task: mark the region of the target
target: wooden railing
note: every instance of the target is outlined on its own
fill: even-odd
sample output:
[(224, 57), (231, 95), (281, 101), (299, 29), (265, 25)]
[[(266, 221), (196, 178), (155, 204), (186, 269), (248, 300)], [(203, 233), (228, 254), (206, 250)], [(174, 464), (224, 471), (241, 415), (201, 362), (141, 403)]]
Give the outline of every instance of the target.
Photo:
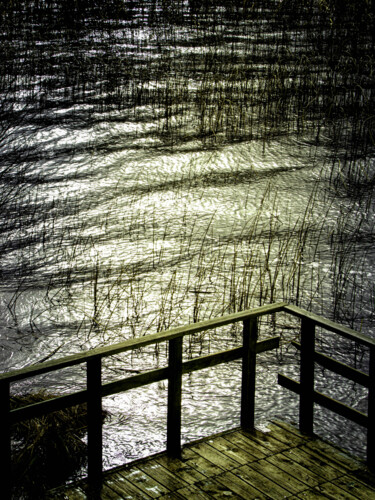
[[(181, 454), (181, 407), (182, 375), (188, 373), (242, 358), (241, 427), (250, 431), (254, 426), (256, 354), (278, 348), (280, 337), (273, 337), (258, 342), (258, 317), (282, 311), (301, 318), (301, 344), (294, 343), (301, 351), (301, 374), (299, 383), (280, 374), (278, 383), (300, 395), (300, 427), (303, 432), (313, 433), (314, 402), (319, 404), (367, 428), (367, 452), (368, 466), (375, 468), (375, 436), (373, 423), (375, 416), (375, 341), (350, 329), (286, 303), (278, 303), (236, 313), (150, 335), (40, 364), (0, 375), (0, 450), (3, 476), (2, 487), (2, 498), (10, 497), (11, 427), (14, 423), (87, 402), (88, 422), (88, 480), (91, 491), (99, 491), (102, 478), (102, 398), (166, 379), (168, 380), (167, 441), (167, 454), (177, 457)], [(10, 410), (10, 384), (16, 381), (86, 363), (86, 390), (48, 400), (17, 409)], [(162, 342), (168, 342), (168, 366), (111, 382), (102, 383), (102, 358)], [(368, 415), (361, 413), (314, 390), (314, 363), (318, 363), (333, 371), (367, 387), (369, 391)], [(365, 374), (314, 351), (316, 325), (367, 346), (370, 350), (370, 374)], [(183, 337), (238, 322), (243, 322), (243, 345), (237, 348), (183, 361)]]
[[(313, 433), (314, 413), (314, 403), (318, 404), (345, 418), (354, 422), (367, 429), (367, 463), (370, 469), (375, 470), (375, 340), (363, 334), (292, 305), (288, 305), (283, 308), (285, 312), (301, 318), (301, 343), (291, 342), (300, 352), (300, 379), (299, 383), (279, 373), (278, 383), (284, 387), (300, 395), (299, 420), (300, 430), (307, 433)], [(315, 390), (315, 382), (314, 369), (315, 363), (358, 384), (368, 388), (368, 402), (367, 415)], [(369, 373), (366, 374), (319, 352), (315, 350), (315, 326), (335, 333), (342, 337), (353, 341), (369, 349)]]

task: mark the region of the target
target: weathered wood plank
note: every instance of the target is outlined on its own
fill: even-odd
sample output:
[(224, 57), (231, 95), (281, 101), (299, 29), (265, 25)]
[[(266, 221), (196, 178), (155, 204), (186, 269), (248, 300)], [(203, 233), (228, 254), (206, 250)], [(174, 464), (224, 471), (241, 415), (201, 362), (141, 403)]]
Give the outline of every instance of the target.
[(362, 482), (375, 490), (375, 473), (370, 470), (365, 468), (361, 468), (359, 469), (351, 472), (350, 475), (356, 479)]
[(217, 476), (216, 480), (222, 484), (241, 497), (247, 500), (252, 499), (263, 500), (269, 498), (247, 482), (243, 480), (238, 476), (236, 475), (234, 470), (234, 472), (227, 472)]
[(265, 458), (267, 456), (273, 453), (260, 444), (255, 442), (248, 436), (242, 433), (237, 432), (232, 434), (228, 434), (226, 437), (227, 440), (236, 445), (243, 450), (259, 459)]
[(176, 492), (172, 492), (174, 493), (168, 493), (170, 494), (162, 495), (160, 498), (159, 496), (159, 500), (175, 500), (180, 499), (180, 500), (184, 498)]
[(148, 461), (145, 463), (138, 464), (138, 468), (150, 477), (165, 487), (169, 492), (177, 490), (184, 487), (189, 486), (187, 482), (177, 476), (159, 463), (154, 461)]
[(219, 364), (234, 361), (240, 359), (243, 351), (242, 347), (237, 347), (229, 350), (221, 351), (185, 361), (182, 367), (182, 373), (184, 374), (191, 373), (195, 371), (207, 368), (216, 366)]
[(11, 423), (16, 423), (23, 420), (37, 417), (72, 406), (78, 405), (87, 401), (87, 390), (83, 390), (75, 393), (54, 398), (13, 410), (10, 413), (10, 417)]
[[(270, 425), (271, 433), (263, 433), (259, 431), (250, 433), (237, 429), (183, 447), (181, 459), (174, 459), (162, 454), (143, 460), (139, 460), (134, 463), (104, 474), (104, 485), (100, 496), (101, 500), (123, 498), (134, 499), (161, 498), (165, 500), (218, 498), (265, 499), (273, 498), (310, 499), (318, 498), (367, 500), (375, 498), (375, 476), (368, 471), (361, 462), (355, 460), (325, 442), (304, 435), (287, 424), (276, 423)], [(69, 496), (62, 496), (59, 491), (47, 498), (51, 499), (75, 499), (90, 498), (82, 495), (82, 488), (69, 488)], [(258, 451), (260, 458), (256, 459), (256, 454), (251, 454), (251, 461), (244, 464), (250, 449)], [(283, 452), (276, 452), (281, 445)], [(236, 457), (236, 448), (240, 451)], [(273, 428), (278, 432), (273, 435)]]
[(291, 435), (295, 436), (303, 441), (310, 440), (312, 436), (301, 432), (297, 427), (295, 427), (289, 423), (280, 421), (281, 420), (273, 420), (269, 425), (269, 426), (273, 434), (273, 429), (281, 429), (283, 433), (284, 432), (287, 433), (287, 437)]
[(84, 490), (78, 487), (72, 487), (70, 488), (66, 488), (62, 491), (57, 489), (50, 492), (46, 495), (46, 499), (51, 500), (87, 500), (87, 495)]
[(364, 500), (374, 500), (375, 496), (375, 489), (370, 487), (362, 482), (357, 480), (352, 477), (354, 476), (349, 476), (345, 475), (331, 482), (337, 486), (338, 486), (354, 496), (359, 499)]
[(319, 439), (315, 439), (307, 442), (301, 449), (306, 450), (310, 454), (321, 458), (329, 463), (333, 467), (341, 471), (347, 472), (348, 471), (354, 471), (363, 468), (363, 464), (357, 460), (353, 457), (350, 457), (344, 452)]
[(287, 490), (279, 485), (271, 479), (267, 477), (253, 468), (253, 463), (250, 465), (246, 465), (242, 466), (236, 470), (236, 474), (243, 480), (247, 482), (257, 489), (261, 491), (265, 495), (276, 500), (289, 496), (291, 493)]
[[(218, 481), (214, 478), (207, 478), (207, 479), (196, 484), (195, 486), (199, 488), (203, 492), (208, 494), (210, 498), (222, 499), (223, 498), (241, 499), (244, 497), (239, 496), (233, 491), (225, 485)], [(189, 497), (190, 500), (193, 497)]]
[(256, 429), (251, 432), (242, 431), (243, 435), (247, 436), (248, 438), (256, 444), (258, 444), (265, 448), (269, 451), (269, 454), (273, 454), (281, 452), (289, 448), (290, 446), (276, 439), (274, 439), (270, 433), (265, 433)]
[(180, 497), (184, 499), (191, 500), (191, 499), (198, 500), (211, 500), (212, 498), (211, 496), (203, 492), (198, 486), (194, 485), (191, 485), (187, 487), (182, 489), (181, 489), (174, 493), (178, 495), (177, 499), (179, 497)]
[(268, 459), (264, 459), (257, 462), (251, 463), (251, 468), (266, 476), (270, 478), (280, 486), (291, 493), (298, 493), (306, 489), (306, 485), (301, 481), (294, 476), (289, 474), (288, 472), (280, 468), (269, 460), (273, 457), (269, 457)]
[(335, 484), (330, 482), (326, 482), (319, 485), (314, 490), (324, 497), (329, 498), (336, 500), (358, 500), (358, 498), (352, 495)]
[(133, 467), (128, 469), (123, 470), (119, 469), (118, 472), (120, 474), (127, 480), (133, 484), (139, 489), (147, 495), (152, 498), (156, 498), (164, 494), (169, 493), (169, 490), (154, 479), (137, 467)]
[(287, 455), (283, 452), (278, 454), (267, 457), (267, 461), (276, 466), (295, 478), (299, 479), (302, 482), (309, 487), (313, 487), (319, 484), (321, 478), (316, 474), (307, 468), (295, 462), (291, 457)]
[(192, 467), (187, 461), (183, 461), (176, 458), (169, 457), (164, 455), (157, 458), (156, 462), (163, 466), (174, 474), (179, 478), (189, 484), (193, 484), (204, 479), (205, 477), (202, 473)]
[(329, 481), (334, 479), (345, 473), (344, 469), (340, 470), (335, 468), (330, 465), (329, 461), (324, 460), (322, 456), (316, 454), (312, 454), (310, 449), (305, 450), (301, 448), (297, 449), (293, 448), (288, 450), (284, 451), (284, 454), (296, 463), (302, 466), (307, 469), (311, 472), (316, 475), (317, 478), (320, 478), (319, 482)]
[[(185, 374), (199, 370), (215, 366), (222, 363), (234, 361), (240, 359), (243, 355), (243, 347), (239, 347), (227, 350), (226, 350), (192, 359), (184, 362), (182, 368), (182, 373)], [(280, 337), (276, 336), (256, 342), (256, 353), (258, 354), (275, 349), (279, 346), (280, 341)]]
[(302, 444), (306, 441), (307, 437), (301, 433), (297, 434), (293, 432), (292, 433), (288, 427), (282, 427), (276, 423), (272, 423), (267, 426), (273, 438), (277, 439), (289, 447), (294, 446), (298, 446)]
[(161, 381), (168, 378), (168, 368), (164, 367), (128, 377), (118, 380), (114, 382), (110, 382), (103, 384), (101, 392), (102, 396), (107, 396), (115, 394), (147, 385), (152, 383)]
[(87, 491), (87, 498), (89, 498), (95, 500), (120, 500), (124, 497), (116, 491), (111, 488), (107, 485), (103, 484), (101, 489), (100, 492), (95, 495), (91, 492)]
[(126, 479), (120, 474), (115, 473), (106, 478), (105, 479), (104, 484), (110, 488), (118, 494), (124, 499), (135, 500), (141, 500), (146, 499), (151, 497), (132, 484), (131, 482)]
[(208, 438), (207, 443), (217, 450), (230, 458), (232, 458), (241, 464), (245, 464), (249, 463), (258, 459), (255, 455), (249, 453), (238, 446), (230, 442), (225, 436), (215, 438), (209, 439)]
[(191, 446), (191, 450), (212, 463), (220, 467), (225, 470), (229, 470), (237, 467), (242, 464), (237, 460), (233, 459), (209, 445), (207, 442), (202, 442), (195, 445)]
[(329, 496), (323, 496), (319, 491), (311, 489), (308, 490), (304, 492), (302, 492), (295, 496), (289, 497), (289, 499), (287, 500), (320, 500), (325, 499), (336, 500), (336, 498)]
[(190, 454), (184, 454), (189, 458), (185, 458), (185, 462), (190, 466), (202, 474), (207, 477), (212, 477), (224, 472), (225, 469), (217, 465), (189, 449)]

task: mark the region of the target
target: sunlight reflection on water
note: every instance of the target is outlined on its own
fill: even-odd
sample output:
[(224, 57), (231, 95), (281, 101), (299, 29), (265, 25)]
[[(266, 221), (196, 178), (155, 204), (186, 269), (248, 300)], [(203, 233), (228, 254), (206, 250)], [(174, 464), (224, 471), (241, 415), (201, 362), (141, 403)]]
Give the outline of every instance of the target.
[[(324, 168), (331, 151), (323, 126), (319, 145), (310, 134), (277, 136), (264, 140), (241, 138), (241, 142), (222, 141), (219, 133), (217, 147), (208, 147), (195, 137), (170, 145), (160, 131), (181, 122), (181, 114), (166, 118), (164, 110), (143, 103), (128, 112), (109, 109), (79, 128), (52, 124), (40, 132), (20, 125), (20, 132), (43, 152), (27, 175), (28, 191), (18, 212), (11, 214), (16, 225), (4, 235), (6, 251), (2, 257), (4, 280), (1, 311), (2, 361), (3, 370), (19, 368), (50, 357), (58, 357), (204, 319), (269, 301), (294, 300), (298, 289), (305, 306), (319, 312), (329, 309), (333, 268), (330, 240), (348, 200), (329, 197)], [(104, 405), (112, 415), (104, 427), (106, 468), (165, 449), (166, 382), (105, 399)], [(183, 442), (238, 426), (240, 406), (240, 363), (233, 363), (183, 377)], [(256, 414), (258, 424), (276, 416), (293, 422), (298, 414), (297, 399), (277, 386), (276, 377), (280, 364), (274, 353), (259, 363)], [(149, 60), (151, 66), (166, 55), (158, 53), (154, 29), (140, 28), (131, 34), (129, 29), (116, 35), (116, 50), (125, 55), (136, 53), (141, 65)], [(239, 346), (241, 336), (228, 329), (191, 340), (185, 355)], [(123, 361), (113, 360), (108, 375), (155, 368), (166, 358), (147, 350)], [(174, 57), (183, 54), (218, 57), (228, 51), (225, 43), (215, 53), (210, 46), (190, 46), (184, 38), (192, 37), (192, 31), (175, 29), (176, 39), (183, 45), (175, 47)], [(179, 88), (179, 76), (166, 81), (150, 78), (145, 84), (138, 82), (134, 87), (146, 91), (165, 90), (167, 84)], [(238, 56), (255, 38), (238, 36), (230, 54)], [(204, 89), (205, 82), (187, 75), (184, 81), (189, 93)], [(334, 418), (318, 417), (338, 436), (348, 433)], [(296, 376), (297, 353), (284, 353), (284, 365)], [(194, 114), (189, 107), (183, 114), (187, 138), (193, 129)], [(351, 448), (362, 454), (363, 435), (352, 430)], [(64, 382), (71, 388), (84, 382), (84, 373), (75, 372)], [(259, 51), (268, 51), (267, 37), (273, 42), (276, 33), (267, 33), (265, 24)], [(64, 392), (64, 385), (57, 376), (39, 383), (43, 388), (51, 383)], [(305, 236), (300, 225), (313, 229), (305, 248), (300, 245)], [(295, 331), (286, 323), (285, 339), (294, 338)], [(237, 78), (232, 88), (235, 94), (246, 81)], [(268, 66), (263, 62), (252, 66), (261, 74)], [(54, 110), (58, 115), (69, 114), (76, 108)], [(237, 115), (238, 109), (228, 112), (230, 119)], [(356, 267), (349, 276), (361, 274)], [(324, 235), (317, 243), (314, 234)], [(364, 395), (356, 392), (357, 403)]]

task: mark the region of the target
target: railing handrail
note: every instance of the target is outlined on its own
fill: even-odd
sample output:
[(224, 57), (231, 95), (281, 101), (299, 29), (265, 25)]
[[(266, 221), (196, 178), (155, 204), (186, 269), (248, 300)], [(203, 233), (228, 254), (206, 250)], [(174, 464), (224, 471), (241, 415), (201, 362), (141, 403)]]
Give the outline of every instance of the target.
[(289, 313), (300, 318), (310, 319), (316, 326), (320, 326), (327, 330), (331, 331), (340, 335), (348, 339), (359, 343), (367, 347), (375, 347), (375, 339), (368, 336), (350, 328), (335, 322), (327, 319), (317, 314), (313, 313), (294, 305), (286, 304), (282, 309), (287, 313)]
[(230, 314), (216, 318), (177, 327), (164, 331), (136, 338), (129, 339), (125, 341), (107, 346), (93, 349), (58, 359), (36, 364), (20, 369), (0, 374), (0, 381), (6, 381), (10, 383), (24, 379), (86, 362), (91, 359), (96, 358), (101, 358), (125, 352), (131, 350), (166, 341), (192, 334), (250, 319), (280, 311), (288, 304), (286, 302), (282, 302)]
[[(181, 449), (181, 394), (183, 374), (242, 358), (241, 407), (241, 426), (246, 429), (252, 429), (254, 425), (256, 359), (258, 353), (274, 349), (279, 345), (280, 336), (258, 341), (258, 316), (282, 312), (301, 318), (301, 343), (292, 342), (301, 352), (301, 371), (299, 383), (279, 373), (278, 384), (300, 395), (300, 429), (309, 432), (313, 431), (313, 412), (314, 402), (367, 427), (367, 460), (370, 467), (375, 469), (375, 430), (371, 423), (375, 415), (375, 340), (361, 333), (293, 305), (281, 302), (239, 312), (133, 339), (20, 369), (0, 375), (0, 402), (2, 406), (0, 413), (0, 449), (7, 462), (4, 469), (6, 481), (2, 491), (6, 499), (10, 492), (10, 424), (15, 422), (86, 402), (88, 403), (88, 478), (94, 488), (98, 488), (101, 478), (102, 456), (102, 397), (139, 387), (164, 379), (168, 381), (167, 453), (177, 457)], [(87, 366), (87, 389), (10, 411), (10, 383), (23, 379), (77, 365), (85, 362)], [(162, 342), (169, 342), (167, 366), (111, 382), (102, 383), (102, 358)], [(314, 362), (363, 385), (369, 389), (368, 404), (368, 415), (363, 414), (314, 390)], [(243, 345), (239, 347), (183, 361), (182, 352), (183, 336), (243, 321)], [(370, 348), (369, 375), (363, 373), (315, 351), (315, 329), (316, 325)]]
[[(299, 411), (299, 429), (309, 434), (313, 433), (314, 417), (314, 407), (315, 403), (329, 410), (366, 428), (367, 432), (367, 464), (371, 470), (375, 471), (375, 428), (373, 424), (375, 417), (375, 340), (361, 333), (293, 305), (287, 305), (282, 309), (287, 313), (292, 314), (301, 318), (301, 342), (291, 342), (300, 352), (300, 382), (280, 374), (278, 376), (278, 384), (298, 394), (300, 398)], [(322, 353), (315, 350), (315, 326), (319, 326), (324, 329), (338, 334), (345, 338), (365, 346), (369, 349), (369, 361), (368, 374), (361, 372)], [(320, 365), (363, 386), (368, 389), (367, 415), (357, 409), (347, 405), (342, 402), (321, 393), (315, 389), (315, 363)]]
[(375, 340), (350, 328), (327, 319), (321, 316), (285, 302), (280, 302), (219, 317), (178, 327), (138, 338), (129, 339), (125, 341), (107, 346), (93, 349), (54, 360), (36, 364), (20, 369), (5, 372), (0, 374), (0, 381), (6, 381), (10, 383), (38, 375), (83, 363), (89, 359), (97, 357), (101, 358), (140, 348), (152, 344), (157, 343), (219, 327), (268, 314), (283, 311), (298, 317), (309, 319), (317, 325), (368, 347), (375, 347)]
[[(275, 349), (279, 344), (280, 337), (271, 338), (258, 342), (258, 317), (267, 314), (272, 314), (283, 309), (285, 302), (260, 307), (189, 325), (135, 339), (131, 339), (118, 344), (43, 363), (5, 374), (0, 377), (0, 401), (2, 408), (0, 412), (0, 452), (3, 464), (4, 480), (2, 486), (2, 494), (4, 498), (10, 498), (11, 490), (11, 423), (78, 404), (87, 401), (88, 459), (88, 479), (91, 492), (100, 490), (102, 472), (102, 397), (145, 385), (159, 380), (168, 379), (167, 441), (167, 453), (172, 456), (179, 456), (181, 452), (181, 395), (183, 374), (242, 358), (241, 427), (252, 430), (254, 425), (256, 355), (260, 352)], [(86, 362), (87, 370), (86, 379), (87, 388), (78, 392), (11, 410), (10, 405), (10, 386), (13, 382), (75, 365)], [(104, 384), (102, 382), (102, 358), (164, 341), (168, 341), (168, 366)], [(242, 347), (183, 361), (183, 337), (192, 334), (234, 323), (243, 321), (243, 343)]]

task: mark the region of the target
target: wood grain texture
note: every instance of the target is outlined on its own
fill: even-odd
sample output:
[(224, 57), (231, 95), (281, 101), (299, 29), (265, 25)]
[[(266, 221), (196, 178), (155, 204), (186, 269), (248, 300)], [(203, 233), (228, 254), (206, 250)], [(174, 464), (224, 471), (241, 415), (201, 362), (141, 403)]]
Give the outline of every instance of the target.
[[(338, 498), (350, 500), (369, 500), (375, 498), (375, 476), (359, 461), (316, 437), (307, 436), (288, 424), (279, 422), (269, 424), (269, 432), (258, 431), (246, 432), (240, 429), (230, 431), (184, 446), (181, 458), (171, 458), (164, 454), (159, 454), (127, 465), (105, 473), (100, 498), (104, 500), (119, 498), (199, 499), (226, 498), (254, 500), (290, 498), (288, 499)], [(69, 499), (86, 498), (87, 487), (84, 481), (73, 487), (51, 491), (47, 499), (64, 498)]]

